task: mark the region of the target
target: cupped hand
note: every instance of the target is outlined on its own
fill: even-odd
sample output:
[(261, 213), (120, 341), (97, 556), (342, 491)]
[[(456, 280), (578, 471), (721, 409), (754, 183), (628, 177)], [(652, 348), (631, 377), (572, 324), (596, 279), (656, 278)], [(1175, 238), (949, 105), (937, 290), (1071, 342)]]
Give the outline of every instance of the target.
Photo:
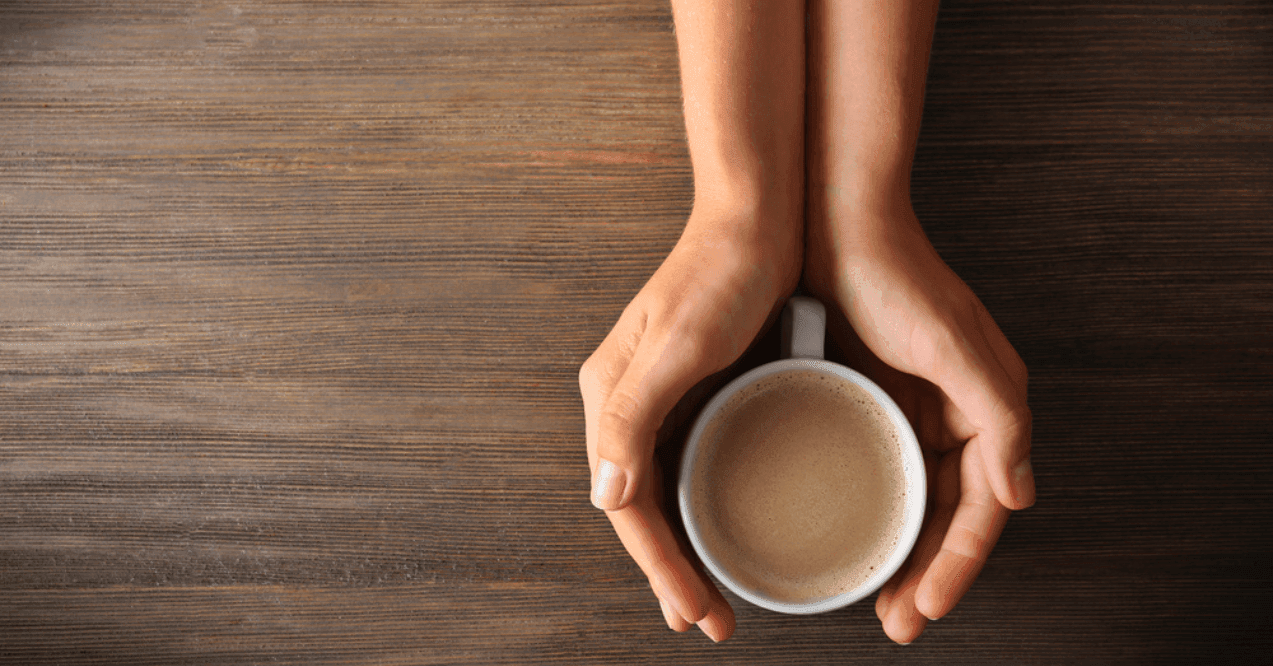
[(734, 630), (733, 610), (709, 579), (694, 566), (674, 535), (661, 505), (660, 479), (654, 456), (657, 432), (666, 416), (693, 385), (737, 360), (767, 323), (772, 322), (799, 279), (801, 264), (800, 231), (785, 225), (764, 223), (758, 216), (694, 211), (677, 245), (624, 311), (615, 326), (581, 368), (579, 380), (584, 404), (587, 450), (593, 481), (593, 504), (605, 510), (625, 548), (646, 575), (671, 629), (685, 632), (694, 623), (714, 641), (725, 640)]
[(898, 197), (894, 203), (863, 207), (834, 221), (810, 221), (804, 276), (809, 290), (831, 308), (836, 305), (849, 326), (831, 327), (831, 333), (849, 356), (849, 364), (877, 382), (896, 400), (914, 427), (926, 459), (931, 507), (909, 559), (878, 593), (876, 610), (887, 636), (903, 645), (916, 639), (929, 622), (948, 614), (974, 582), (1006, 523), (1010, 510), (1026, 509), (1036, 501), (1030, 458), (1032, 416), (1027, 404), (1027, 368), (979, 300), (940, 258), (924, 233), (908, 201)]

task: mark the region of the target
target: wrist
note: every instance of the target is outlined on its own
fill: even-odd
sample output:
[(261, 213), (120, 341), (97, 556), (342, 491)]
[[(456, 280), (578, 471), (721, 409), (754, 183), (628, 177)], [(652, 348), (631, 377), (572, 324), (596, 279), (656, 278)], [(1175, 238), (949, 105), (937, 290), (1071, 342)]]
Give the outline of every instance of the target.
[(786, 213), (768, 213), (763, 205), (724, 204), (714, 200), (696, 199), (681, 239), (682, 243), (725, 250), (737, 257), (746, 257), (745, 263), (751, 267), (774, 271), (774, 286), (781, 290), (794, 288), (803, 263), (804, 239), (802, 215)]
[(737, 230), (772, 236), (800, 235), (803, 228), (803, 172), (796, 171), (778, 175), (737, 175), (704, 177), (696, 173), (694, 189), (693, 217), (733, 226)]
[(835, 178), (813, 182), (809, 191), (809, 209), (810, 223), (829, 224), (847, 231), (871, 225), (885, 224), (901, 218), (914, 217), (910, 199), (909, 174), (904, 178), (894, 174), (883, 174), (864, 171)]
[(687, 231), (699, 236), (726, 239), (751, 245), (762, 245), (784, 254), (798, 255), (802, 250), (803, 234), (802, 215), (787, 206), (780, 206), (744, 195), (728, 196), (697, 197), (687, 223)]

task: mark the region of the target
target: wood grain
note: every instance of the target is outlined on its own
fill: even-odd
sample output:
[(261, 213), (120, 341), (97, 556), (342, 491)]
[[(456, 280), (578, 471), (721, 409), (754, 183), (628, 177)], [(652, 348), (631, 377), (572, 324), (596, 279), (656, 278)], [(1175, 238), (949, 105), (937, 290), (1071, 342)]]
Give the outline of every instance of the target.
[[(1273, 12), (1267, 2), (1060, 4), (975, 0), (942, 3), (913, 183), (916, 209), (941, 256), (975, 289), (1030, 368), (1038, 505), (1013, 516), (979, 581), (954, 611), (905, 648), (887, 640), (869, 602), (813, 618), (773, 615), (732, 597), (739, 631), (725, 644), (667, 630), (647, 583), (589, 500), (577, 370), (677, 239), (693, 198), (670, 11), (665, 2), (236, 2), (0, 0), (0, 663), (30, 664), (957, 663), (1258, 663), (1269, 651), (1273, 489)], [(733, 372), (773, 351), (767, 338)]]

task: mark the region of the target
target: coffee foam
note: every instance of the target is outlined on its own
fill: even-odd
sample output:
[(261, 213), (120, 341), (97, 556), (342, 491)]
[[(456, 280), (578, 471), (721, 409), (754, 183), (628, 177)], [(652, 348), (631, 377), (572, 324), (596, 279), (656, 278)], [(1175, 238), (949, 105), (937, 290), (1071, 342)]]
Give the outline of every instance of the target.
[(767, 376), (731, 397), (703, 433), (691, 488), (699, 536), (718, 564), (735, 581), (770, 598), (787, 603), (813, 603), (857, 588), (883, 566), (896, 545), (904, 522), (906, 486), (900, 437), (887, 414), (863, 388), (840, 377), (800, 368)]

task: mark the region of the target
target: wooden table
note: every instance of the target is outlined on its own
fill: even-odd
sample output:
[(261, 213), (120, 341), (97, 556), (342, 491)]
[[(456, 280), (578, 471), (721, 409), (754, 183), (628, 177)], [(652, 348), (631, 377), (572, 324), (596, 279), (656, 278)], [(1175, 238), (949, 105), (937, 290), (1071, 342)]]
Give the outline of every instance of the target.
[(1273, 493), (1273, 21), (1268, 2), (1087, 4), (947, 0), (940, 11), (914, 182), (915, 207), (939, 252), (979, 295), (1030, 367), (1038, 505), (1012, 518), (979, 581), (958, 607), (906, 648), (886, 639), (869, 601), (826, 615), (793, 618), (734, 602), (738, 633), (724, 644), (667, 631), (652, 593), (589, 496), (577, 370), (678, 238), (692, 199), (670, 9), (663, 0), (593, 3), (136, 1), (0, 0), (0, 663), (15, 664), (851, 663), (1252, 663), (1269, 659)]

